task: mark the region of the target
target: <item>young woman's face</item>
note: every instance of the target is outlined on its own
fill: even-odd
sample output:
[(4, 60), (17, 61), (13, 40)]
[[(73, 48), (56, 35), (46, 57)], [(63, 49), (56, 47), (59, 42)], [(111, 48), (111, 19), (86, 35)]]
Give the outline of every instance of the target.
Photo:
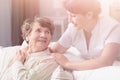
[(36, 47), (37, 49), (37, 47), (41, 50), (43, 50), (47, 48), (51, 39), (51, 35), (50, 30), (46, 27), (42, 27), (37, 23), (36, 22), (33, 26), (33, 28), (31, 32), (28, 36), (29, 45), (32, 46)]
[(72, 14), (71, 12), (70, 16), (71, 14), (71, 22), (74, 24), (77, 29), (83, 29), (87, 23), (87, 19), (85, 15), (77, 14)]

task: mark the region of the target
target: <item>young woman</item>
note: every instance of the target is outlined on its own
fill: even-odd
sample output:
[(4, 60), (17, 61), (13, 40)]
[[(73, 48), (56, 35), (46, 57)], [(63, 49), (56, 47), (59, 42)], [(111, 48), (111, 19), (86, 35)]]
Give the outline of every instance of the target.
[[(68, 69), (74, 71), (73, 73), (79, 75), (79, 76), (82, 75), (77, 73), (81, 73), (82, 70), (90, 70), (100, 68), (107, 66), (111, 66), (114, 62), (119, 54), (120, 44), (120, 23), (115, 20), (109, 17), (100, 17), (99, 15), (101, 11), (100, 3), (96, 0), (68, 0), (64, 1), (64, 7), (70, 12), (72, 24), (68, 26), (67, 30), (65, 32), (55, 45), (51, 46), (51, 51), (54, 52), (53, 56), (60, 65), (66, 69)], [(81, 59), (78, 61), (70, 61), (62, 54), (57, 54), (59, 53), (63, 53), (68, 49), (71, 47), (72, 46), (73, 46), (79, 50)]]

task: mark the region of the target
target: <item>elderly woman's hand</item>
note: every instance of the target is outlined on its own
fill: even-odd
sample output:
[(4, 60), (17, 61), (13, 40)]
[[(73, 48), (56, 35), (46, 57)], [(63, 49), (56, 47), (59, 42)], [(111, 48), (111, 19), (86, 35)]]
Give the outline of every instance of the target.
[(20, 50), (19, 49), (16, 53), (15, 58), (14, 56), (14, 61), (18, 60), (19, 61), (23, 63), (24, 63), (24, 62), (26, 59), (26, 54)]
[(70, 65), (68, 65), (69, 63), (68, 59), (62, 54), (58, 53), (52, 53), (52, 55), (58, 64), (59, 64), (63, 67), (66, 68)]

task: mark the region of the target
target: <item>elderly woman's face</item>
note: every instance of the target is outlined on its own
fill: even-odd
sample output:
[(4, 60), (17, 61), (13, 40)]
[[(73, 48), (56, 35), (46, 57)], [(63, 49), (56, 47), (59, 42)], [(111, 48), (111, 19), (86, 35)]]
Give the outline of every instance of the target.
[(40, 49), (41, 50), (43, 50), (47, 48), (51, 39), (51, 35), (50, 30), (46, 27), (41, 27), (38, 23), (34, 23), (31, 33), (29, 34), (27, 38), (29, 42), (29, 45)]

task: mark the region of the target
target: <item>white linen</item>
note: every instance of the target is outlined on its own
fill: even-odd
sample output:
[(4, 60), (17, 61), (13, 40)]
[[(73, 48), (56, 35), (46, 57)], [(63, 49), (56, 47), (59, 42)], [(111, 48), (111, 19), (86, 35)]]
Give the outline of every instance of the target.
[(81, 71), (77, 72), (79, 71), (76, 72), (75, 70), (73, 73), (75, 76), (75, 80), (120, 80), (120, 66), (108, 66), (110, 67), (105, 67), (93, 70), (89, 70)]
[[(12, 47), (6, 47), (1, 49), (0, 54), (0, 80), (1, 80), (3, 79), (1, 79), (3, 75), (7, 76), (4, 78), (8, 78), (3, 80), (14, 80), (12, 79), (11, 79), (11, 75), (9, 73), (9, 68), (8, 68), (11, 63), (12, 59), (16, 52), (20, 47), (21, 46), (16, 46)], [(8, 74), (3, 74), (7, 72), (8, 72)], [(7, 71), (6, 72), (6, 70), (7, 70)]]
[(12, 47), (8, 47), (0, 49), (0, 78), (2, 73), (3, 75), (3, 73), (9, 65), (8, 65), (12, 59), (16, 52), (20, 47), (21, 46), (16, 46)]
[[(80, 72), (77, 71), (76, 73), (75, 71), (73, 72), (75, 79), (76, 80), (120, 80), (120, 66), (110, 66), (110, 67), (97, 69), (93, 70), (80, 71)], [(3, 74), (4, 70), (6, 70), (7, 66), (7, 65), (4, 64), (8, 64), (10, 59), (12, 59), (12, 58), (16, 52), (20, 47), (21, 46), (16, 46), (14, 47), (9, 47), (1, 49), (0, 50), (0, 75)], [(69, 58), (71, 61), (71, 58), (73, 55), (66, 53), (68, 54), (64, 54), (68, 57), (66, 58)], [(77, 51), (75, 49), (71, 48), (70, 48), (69, 52), (72, 51), (71, 53), (74, 52), (73, 50)], [(16, 61), (15, 65), (22, 65), (21, 63), (17, 62)], [(7, 77), (6, 76), (10, 75), (8, 74), (5, 75), (5, 78), (9, 78)], [(73, 60), (72, 58), (73, 61), (74, 60), (77, 58), (75, 56)], [(6, 79), (4, 80), (8, 80), (10, 79)], [(9, 73), (9, 69), (8, 72), (6, 73)], [(4, 65), (4, 66), (2, 65), (3, 63)], [(14, 75), (16, 72), (14, 73), (13, 71)], [(54, 75), (56, 73), (55, 71)], [(43, 80), (42, 77), (40, 80), (42, 79)], [(47, 75), (46, 72), (45, 74)], [(40, 74), (42, 74), (41, 72)], [(59, 75), (58, 73), (57, 75)], [(0, 80), (2, 80), (1, 78)], [(12, 78), (11, 80), (13, 80)], [(37, 80), (36, 78), (35, 80)]]
[(108, 66), (110, 67), (106, 67), (98, 69), (97, 71), (97, 68), (91, 76), (90, 76), (88, 80), (120, 80), (120, 66)]

